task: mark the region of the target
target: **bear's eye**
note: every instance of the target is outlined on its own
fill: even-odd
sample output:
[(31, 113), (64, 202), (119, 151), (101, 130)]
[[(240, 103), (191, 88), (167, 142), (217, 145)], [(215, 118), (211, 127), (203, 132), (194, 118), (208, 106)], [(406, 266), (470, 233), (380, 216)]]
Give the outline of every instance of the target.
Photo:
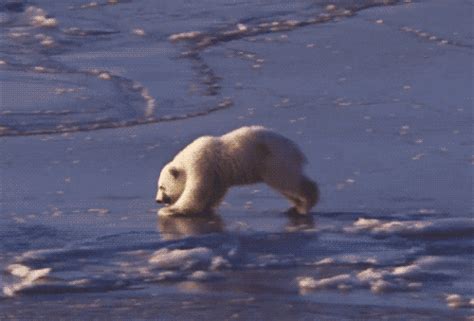
[(176, 179), (179, 175), (179, 173), (178, 169), (174, 168), (170, 168), (170, 172), (172, 176)]
[(164, 191), (165, 190), (164, 186), (159, 186), (159, 190)]

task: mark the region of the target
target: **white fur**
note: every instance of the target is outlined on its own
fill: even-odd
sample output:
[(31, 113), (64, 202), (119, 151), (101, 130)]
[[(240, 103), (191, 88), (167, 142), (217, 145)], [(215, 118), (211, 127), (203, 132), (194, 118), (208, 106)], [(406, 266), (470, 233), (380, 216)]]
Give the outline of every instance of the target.
[(260, 126), (239, 128), (220, 137), (204, 136), (195, 140), (176, 155), (174, 159), (162, 169), (158, 183), (158, 190), (156, 198), (157, 202), (169, 201), (170, 205), (161, 210), (159, 214), (192, 214), (205, 212), (217, 207), (227, 191), (232, 186), (264, 182), (289, 199), (293, 204), (296, 211), (301, 214), (305, 214), (318, 202), (319, 194), (317, 185), (303, 174), (303, 167), (306, 161), (303, 154), (294, 142), (275, 132)]

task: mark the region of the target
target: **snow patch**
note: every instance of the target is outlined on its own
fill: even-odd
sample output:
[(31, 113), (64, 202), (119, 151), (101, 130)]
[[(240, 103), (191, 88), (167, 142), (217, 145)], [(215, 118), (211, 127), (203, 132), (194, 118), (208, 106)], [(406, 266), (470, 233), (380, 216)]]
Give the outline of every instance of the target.
[[(374, 293), (383, 293), (391, 291), (418, 291), (423, 285), (423, 281), (427, 279), (432, 278), (433, 274), (440, 275), (449, 275), (450, 272), (445, 270), (455, 264), (451, 258), (428, 256), (424, 256), (408, 264), (404, 265), (390, 267), (378, 268), (371, 267), (361, 271), (348, 274), (342, 274), (331, 277), (320, 279), (316, 279), (312, 277), (301, 277), (297, 278), (298, 286), (302, 289), (320, 290), (321, 289), (337, 289), (345, 291), (354, 288), (368, 288)], [(326, 258), (316, 263), (319, 266), (329, 266), (340, 262), (332, 258)], [(452, 297), (452, 305), (459, 304)], [(462, 304), (467, 304), (465, 299)]]
[(388, 272), (383, 270), (376, 270), (372, 268), (370, 268), (363, 271), (359, 272), (356, 276), (359, 281), (364, 282), (373, 282), (371, 281), (382, 279), (386, 274), (387, 276)]
[(191, 268), (197, 265), (208, 265), (211, 263), (212, 257), (213, 252), (209, 249), (204, 247), (197, 247), (199, 248), (186, 249), (180, 250), (182, 249), (171, 250), (164, 248), (157, 251), (152, 254), (148, 262), (163, 269), (175, 269), (186, 270)]
[(19, 264), (13, 264), (6, 267), (6, 272), (21, 279), (17, 282), (3, 287), (3, 291), (4, 295), (9, 297), (13, 296), (18, 292), (24, 289), (29, 288), (34, 286), (36, 281), (41, 279), (47, 276), (51, 272), (51, 268), (46, 268), (34, 270), (31, 269), (27, 266)]
[(201, 35), (201, 32), (197, 31), (191, 31), (189, 32), (184, 32), (170, 35), (168, 38), (171, 41), (177, 41), (188, 40), (196, 38)]
[(327, 257), (310, 264), (318, 266), (336, 264), (342, 265), (347, 264), (355, 265), (360, 264), (369, 264), (373, 265), (378, 263), (378, 259), (374, 257), (370, 257), (355, 255), (351, 255), (347, 254), (349, 255), (342, 255), (334, 257)]
[(187, 279), (193, 281), (201, 281), (201, 282), (213, 280), (217, 278), (218, 276), (219, 275), (214, 272), (205, 271), (201, 270), (198, 270), (189, 275)]
[(226, 268), (230, 268), (231, 266), (231, 265), (228, 260), (224, 258), (221, 256), (215, 256), (217, 257), (213, 257), (211, 262), (210, 269), (213, 270), (220, 270)]
[(50, 28), (55, 27), (59, 24), (58, 23), (56, 19), (48, 16), (46, 12), (42, 9), (34, 6), (30, 6), (26, 9), (26, 13), (30, 18), (30, 23), (34, 26), (39, 27), (43, 27)]
[(414, 232), (419, 231), (427, 227), (432, 225), (432, 223), (427, 221), (398, 221), (384, 222), (380, 220), (376, 219), (369, 219), (359, 218), (353, 225), (353, 230), (357, 231), (362, 230), (368, 230), (375, 233), (381, 233), (390, 234), (404, 232)]
[(322, 289), (333, 288), (345, 285), (349, 285), (352, 281), (352, 276), (349, 274), (343, 274), (337, 275), (332, 277), (320, 279), (318, 280), (311, 277), (303, 277), (298, 280), (298, 284), (300, 288), (309, 289)]
[(451, 235), (467, 232), (471, 233), (474, 232), (474, 220), (465, 218), (443, 219), (432, 221), (418, 221), (413, 220), (407, 221), (386, 221), (375, 219), (357, 218), (359, 219), (350, 226), (343, 228), (347, 232), (356, 233), (358, 232), (367, 231), (373, 234), (384, 235), (407, 235), (428, 234)]
[(449, 294), (445, 295), (445, 300), (447, 304), (448, 307), (453, 309), (464, 308), (474, 307), (474, 299), (470, 299), (462, 296), (458, 294)]

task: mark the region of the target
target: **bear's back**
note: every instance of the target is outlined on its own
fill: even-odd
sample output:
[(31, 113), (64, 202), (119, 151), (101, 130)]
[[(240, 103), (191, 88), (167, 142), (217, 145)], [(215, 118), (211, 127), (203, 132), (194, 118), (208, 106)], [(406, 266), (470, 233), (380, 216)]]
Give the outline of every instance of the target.
[(230, 170), (231, 180), (236, 184), (245, 184), (259, 182), (262, 174), (268, 166), (268, 162), (278, 163), (282, 164), (287, 163), (299, 169), (305, 162), (305, 157), (296, 144), (289, 139), (276, 132), (261, 126), (250, 126), (240, 128), (221, 136), (222, 160), (228, 165), (224, 166)]
[(250, 126), (248, 127), (242, 127), (232, 131), (220, 137), (220, 141), (222, 142), (222, 146), (225, 150), (227, 157), (234, 159), (239, 159), (244, 162), (248, 158), (248, 162), (255, 163), (251, 158), (257, 157), (261, 157), (258, 146), (259, 144), (263, 143), (263, 135), (269, 130), (260, 126)]
[(282, 135), (274, 131), (261, 126), (249, 126), (245, 127), (241, 127), (220, 137), (228, 153), (242, 156), (246, 154), (251, 153), (253, 156), (261, 159), (271, 154), (274, 156), (288, 158), (292, 159), (297, 162), (303, 165), (306, 161), (306, 158), (299, 148), (294, 142)]
[(210, 136), (203, 136), (196, 139), (188, 145), (175, 156), (174, 162), (185, 163), (194, 162), (204, 157), (210, 158), (208, 154), (212, 154), (216, 148), (215, 145), (219, 143), (216, 137)]

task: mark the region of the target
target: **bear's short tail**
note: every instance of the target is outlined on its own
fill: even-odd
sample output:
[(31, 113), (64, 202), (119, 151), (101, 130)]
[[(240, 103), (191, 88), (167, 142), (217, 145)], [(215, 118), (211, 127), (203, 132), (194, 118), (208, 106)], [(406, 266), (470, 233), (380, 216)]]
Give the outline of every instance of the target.
[(307, 204), (308, 210), (310, 209), (318, 203), (320, 198), (320, 193), (318, 185), (313, 181), (308, 178), (304, 177), (302, 183), (301, 182), (301, 187), (305, 194), (308, 203)]

